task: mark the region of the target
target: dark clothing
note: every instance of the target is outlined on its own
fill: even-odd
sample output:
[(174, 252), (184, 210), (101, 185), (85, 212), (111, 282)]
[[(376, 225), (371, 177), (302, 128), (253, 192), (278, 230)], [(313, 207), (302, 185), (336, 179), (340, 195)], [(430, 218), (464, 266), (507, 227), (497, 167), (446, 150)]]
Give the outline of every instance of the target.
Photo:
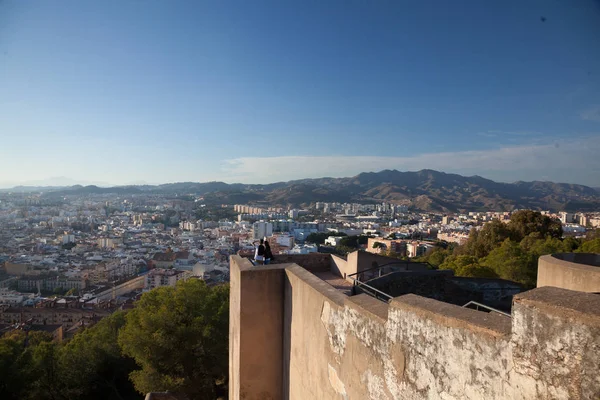
[(265, 259), (273, 259), (273, 254), (272, 254), (270, 246), (269, 246), (265, 248), (265, 254), (264, 252)]
[(261, 245), (258, 246), (258, 248), (257, 255), (261, 256), (265, 256), (265, 246), (261, 244)]

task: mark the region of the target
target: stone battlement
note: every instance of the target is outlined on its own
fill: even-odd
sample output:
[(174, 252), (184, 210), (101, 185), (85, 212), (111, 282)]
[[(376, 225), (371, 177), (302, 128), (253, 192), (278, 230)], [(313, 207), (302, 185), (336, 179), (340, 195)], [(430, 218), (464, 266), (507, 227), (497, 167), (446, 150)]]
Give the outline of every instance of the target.
[(539, 258), (538, 265), (538, 270), (537, 287), (550, 286), (559, 287), (572, 290), (600, 293), (600, 254), (580, 253), (557, 253), (559, 254), (545, 255)]
[(511, 318), (499, 314), (481, 312), (411, 294), (403, 295), (385, 303), (366, 295), (347, 296), (297, 264), (280, 264), (254, 268), (248, 260), (233, 255), (231, 263), (230, 342), (230, 399), (410, 399), (595, 399), (600, 397), (600, 295), (549, 287), (540, 288), (517, 295), (514, 299)]

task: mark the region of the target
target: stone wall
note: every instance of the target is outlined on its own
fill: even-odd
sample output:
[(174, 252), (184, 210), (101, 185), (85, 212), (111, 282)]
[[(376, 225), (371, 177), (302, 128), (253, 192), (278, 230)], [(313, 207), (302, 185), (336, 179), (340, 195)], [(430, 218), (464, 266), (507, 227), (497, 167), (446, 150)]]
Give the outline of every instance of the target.
[(356, 272), (355, 267), (349, 264), (346, 259), (336, 255), (332, 254), (330, 260), (330, 268), (331, 272), (341, 277), (346, 279), (347, 275), (352, 274)]
[(523, 291), (523, 286), (518, 283), (506, 280), (498, 279), (459, 277), (451, 277), (450, 281), (464, 290), (480, 294), (480, 302), (493, 307), (510, 310), (513, 296)]
[(236, 258), (231, 264), (237, 266), (231, 270), (230, 301), (230, 375), (237, 378), (230, 383), (230, 399), (279, 399), (283, 390), (282, 366), (283, 352), (283, 294), (285, 265), (281, 267), (273, 267), (267, 266), (255, 267), (246, 259)]
[(288, 255), (284, 254), (280, 254), (274, 255), (275, 259), (273, 264), (277, 264), (294, 263), (302, 266), (306, 269), (310, 271), (329, 271), (331, 262), (329, 254), (321, 253), (311, 253), (309, 254), (292, 254)]
[(567, 253), (561, 254), (546, 255), (539, 258), (538, 267), (537, 287), (551, 286), (586, 292), (593, 292), (600, 293), (600, 254), (583, 254)]
[[(522, 292), (522, 287), (517, 283), (499, 279), (491, 279), (456, 277), (451, 270), (418, 270), (416, 271), (404, 271), (392, 272), (379, 277), (366, 281), (367, 284), (393, 297), (397, 297), (410, 293), (462, 306), (471, 301), (475, 301), (510, 312), (513, 295)], [(360, 286), (355, 289), (360, 291)]]
[(475, 399), (598, 399), (600, 395), (600, 296), (547, 287), (520, 294), (514, 298), (513, 318), (468, 309), (411, 294), (395, 298), (388, 305), (365, 295), (347, 297), (300, 266), (249, 267), (247, 261), (234, 256), (231, 261), (230, 392), (231, 399)]
[(370, 253), (365, 251), (356, 251), (348, 254), (348, 262), (353, 265), (356, 265), (356, 272), (360, 272), (369, 269), (386, 264), (396, 261), (400, 262), (403, 260), (398, 260), (392, 258)]

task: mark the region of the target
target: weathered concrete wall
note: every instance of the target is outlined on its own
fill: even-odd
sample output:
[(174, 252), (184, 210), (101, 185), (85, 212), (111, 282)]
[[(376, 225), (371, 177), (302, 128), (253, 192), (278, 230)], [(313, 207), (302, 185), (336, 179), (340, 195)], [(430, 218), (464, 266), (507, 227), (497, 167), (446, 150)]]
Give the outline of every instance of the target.
[(349, 264), (356, 265), (356, 272), (364, 271), (371, 268), (389, 263), (395, 261), (402, 261), (391, 258), (371, 253), (364, 251), (356, 251), (348, 254), (348, 260)]
[[(600, 296), (546, 287), (515, 296), (513, 318), (468, 309), (411, 294), (395, 298), (389, 305), (364, 295), (348, 297), (297, 265), (281, 266), (280, 281), (257, 268), (246, 269), (246, 274), (258, 274), (256, 280), (235, 273), (232, 265), (232, 305), (238, 307), (233, 298), (238, 290), (234, 280), (239, 278), (242, 286), (249, 282), (252, 293), (259, 287), (254, 281), (265, 282), (272, 294), (261, 300), (250, 294), (242, 301), (238, 328), (230, 328), (232, 334), (251, 334), (254, 347), (267, 346), (269, 356), (246, 347), (246, 338), (240, 337), (238, 376), (230, 366), (231, 399), (258, 398), (266, 393), (273, 398), (296, 399), (584, 399), (600, 399)], [(267, 389), (259, 386), (244, 369), (274, 371), (273, 364), (277, 362), (284, 373), (254, 373), (265, 380), (280, 379), (281, 393), (275, 395), (278, 385), (269, 381)], [(275, 301), (277, 281), (281, 283), (281, 309), (265, 303)], [(268, 323), (271, 313), (279, 325)], [(277, 360), (276, 344), (283, 348)], [(244, 310), (248, 305), (254, 311), (248, 315)], [(279, 328), (281, 343), (274, 338)], [(255, 333), (266, 324), (265, 333)], [(276, 343), (267, 344), (267, 336)], [(236, 386), (242, 395), (236, 396)]]
[[(366, 281), (367, 284), (394, 297), (405, 295), (410, 293), (462, 306), (471, 301), (475, 301), (510, 312), (512, 301), (512, 296), (522, 291), (521, 285), (506, 280), (456, 277), (453, 276), (453, 272), (449, 270), (424, 270), (419, 271), (404, 271), (392, 272), (379, 277)], [(360, 291), (360, 286), (354, 289)]]
[(294, 263), (302, 266), (306, 269), (310, 271), (330, 271), (330, 255), (323, 253), (311, 253), (309, 254), (293, 254), (289, 255), (281, 254), (275, 255), (275, 262), (272, 264), (281, 264)]
[(331, 272), (344, 278), (349, 274), (356, 272), (352, 270), (349, 268), (347, 260), (341, 257), (332, 254), (330, 260), (330, 270)]
[[(496, 370), (506, 370), (496, 355), (509, 346), (510, 319), (461, 308), (413, 295), (403, 296), (389, 306), (369, 297), (345, 298), (312, 278), (299, 269), (287, 269), (289, 286), (286, 292), (286, 309), (293, 308), (291, 320), (289, 399), (319, 398), (324, 399), (399, 399), (444, 398), (444, 391), (449, 390), (447, 398), (465, 399), (470, 390), (476, 394), (472, 398), (485, 398), (477, 395), (487, 393), (479, 388), (486, 384), (502, 389), (502, 380)], [(471, 382), (471, 390), (467, 383), (479, 369), (489, 373)], [(449, 310), (463, 314), (463, 319), (446, 317)], [(497, 376), (496, 382), (488, 382), (489, 375)], [(435, 315), (439, 320), (431, 320)], [(457, 377), (463, 378), (457, 383)]]
[[(418, 271), (426, 271), (430, 268), (424, 263), (414, 263), (363, 251), (357, 251), (352, 253), (348, 254), (348, 268), (358, 272), (364, 271), (381, 266), (388, 265), (388, 267), (381, 271), (385, 273), (395, 271), (405, 270)], [(367, 271), (360, 275), (360, 279), (363, 281), (376, 277), (380, 273), (376, 270), (374, 271)]]
[[(347, 297), (298, 266), (287, 269), (287, 281), (285, 293), (286, 325), (284, 329), (287, 337), (286, 353), (287, 357), (284, 368), (288, 383), (284, 398), (289, 399), (328, 399), (349, 398), (364, 399), (369, 398), (369, 386), (367, 382), (373, 371), (383, 374), (383, 365), (375, 357), (376, 331), (381, 337), (385, 336), (384, 318), (376, 315), (387, 315), (387, 305), (369, 297), (358, 296), (354, 298)], [(372, 306), (372, 312), (366, 312), (358, 303), (361, 299)]]
[(512, 297), (517, 294), (523, 291), (523, 286), (518, 283), (506, 280), (498, 279), (477, 278), (459, 277), (452, 277), (449, 280), (464, 290), (474, 292), (481, 293), (481, 301), (488, 305), (502, 303), (504, 299), (510, 298), (509, 309), (512, 302)]
[(600, 292), (600, 255), (596, 254), (555, 254), (540, 257), (538, 263), (538, 270), (537, 287), (550, 286), (585, 292)]
[(543, 287), (516, 296), (514, 304), (514, 312), (511, 343), (514, 368), (509, 377), (519, 377), (522, 382), (535, 382), (535, 386), (524, 386), (530, 389), (528, 398), (545, 399), (600, 399), (600, 295), (584, 293), (549, 287)]
[(355, 251), (348, 254), (346, 260), (334, 255), (331, 255), (331, 272), (335, 273), (343, 277), (381, 265), (389, 263), (394, 261), (394, 259), (387, 257), (362, 251)]
[(242, 333), (240, 329), (241, 317), (241, 270), (251, 268), (252, 264), (246, 259), (239, 256), (232, 256), (230, 259), (230, 274), (229, 335), (229, 398), (236, 400), (240, 399), (240, 341)]
[(230, 399), (261, 400), (279, 399), (283, 390), (282, 368), (283, 350), (283, 305), (284, 269), (280, 267), (253, 267), (249, 261), (233, 255), (230, 270), (231, 280), (236, 279), (239, 283), (231, 283), (230, 308), (230, 376), (236, 377), (230, 383)]

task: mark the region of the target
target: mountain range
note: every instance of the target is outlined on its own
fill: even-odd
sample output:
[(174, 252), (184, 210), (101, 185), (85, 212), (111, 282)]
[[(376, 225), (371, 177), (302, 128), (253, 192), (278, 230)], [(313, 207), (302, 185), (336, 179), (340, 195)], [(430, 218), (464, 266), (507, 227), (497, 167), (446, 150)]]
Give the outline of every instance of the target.
[(403, 172), (395, 170), (385, 170), (378, 172), (361, 173), (355, 177), (306, 179), (268, 184), (229, 184), (222, 182), (209, 182), (205, 183), (183, 182), (158, 185), (140, 185), (105, 187), (76, 185), (62, 188), (21, 187), (11, 189), (15, 191), (42, 191), (45, 197), (110, 193), (125, 195), (152, 193), (202, 196), (206, 204), (238, 204), (275, 205), (301, 207), (316, 202), (389, 202), (409, 205), (413, 210), (447, 212), (488, 210), (505, 211), (522, 208), (559, 211), (600, 211), (600, 192), (596, 189), (583, 185), (537, 181), (529, 182), (500, 183), (478, 176), (468, 177), (431, 170), (422, 170), (414, 172)]

